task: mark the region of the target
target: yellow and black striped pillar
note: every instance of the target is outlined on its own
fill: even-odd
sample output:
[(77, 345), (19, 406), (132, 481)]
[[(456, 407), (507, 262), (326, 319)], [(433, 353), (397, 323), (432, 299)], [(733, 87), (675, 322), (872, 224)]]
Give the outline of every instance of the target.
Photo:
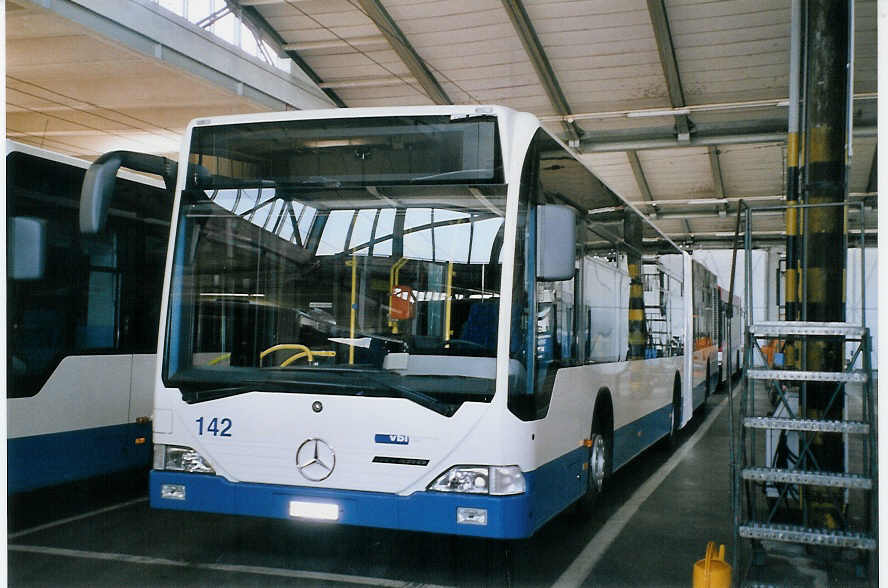
[(627, 209), (624, 213), (624, 240), (627, 245), (627, 255), (628, 271), (630, 278), (630, 287), (628, 307), (629, 341), (628, 359), (644, 359), (647, 340), (647, 332), (645, 319), (643, 278), (641, 269), (643, 240), (641, 219), (632, 209)]
[[(849, 0), (810, 0), (808, 4), (808, 32), (806, 114), (807, 150), (804, 191), (808, 205), (845, 203), (847, 199), (848, 160), (846, 147), (849, 140), (847, 118), (850, 96), (847, 68), (849, 49)], [(805, 321), (841, 322), (845, 320), (845, 272), (847, 249), (847, 207), (834, 205), (807, 208), (803, 221), (803, 261), (802, 288), (804, 294), (802, 312)], [(843, 371), (845, 340), (841, 337), (813, 337), (806, 340), (805, 369), (809, 371)], [(843, 403), (840, 397), (829, 405), (837, 386), (833, 383), (810, 382), (807, 386), (805, 411), (809, 418), (837, 420), (842, 419)], [(812, 445), (813, 458), (822, 471), (844, 472), (844, 442), (841, 434), (818, 434)], [(842, 501), (842, 490), (821, 489), (807, 493), (807, 506), (814, 525), (835, 526), (838, 518), (835, 513)]]
[[(787, 209), (785, 214), (786, 228), (786, 262), (785, 285), (785, 321), (796, 321), (800, 319), (799, 293), (799, 262), (800, 242), (799, 209), (794, 206), (799, 204), (799, 179), (800, 175), (799, 132), (791, 130), (788, 134), (787, 141), (787, 180), (786, 195)], [(788, 338), (784, 346), (785, 366), (790, 369), (798, 368), (798, 363), (794, 339)]]

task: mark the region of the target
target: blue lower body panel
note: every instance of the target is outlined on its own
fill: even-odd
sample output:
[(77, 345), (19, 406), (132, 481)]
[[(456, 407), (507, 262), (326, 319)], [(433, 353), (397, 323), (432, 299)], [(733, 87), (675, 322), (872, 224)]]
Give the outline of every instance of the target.
[(671, 427), (671, 403), (655, 411), (614, 431), (613, 462), (614, 471), (618, 469), (630, 461), (636, 456), (656, 442), (669, 434)]
[[(535, 529), (530, 494), (497, 497), (435, 492), (417, 492), (409, 496), (383, 493), (249, 483), (233, 483), (219, 476), (153, 470), (150, 474), (150, 502), (152, 507), (159, 508), (290, 519), (289, 504), (291, 500), (324, 502), (338, 504), (340, 515), (338, 523), (351, 525), (507, 539), (529, 537)], [(486, 509), (488, 522), (485, 526), (478, 525), (456, 524), (457, 507)], [(187, 491), (183, 500), (161, 498), (161, 486), (165, 484), (183, 485)]]
[[(8, 467), (8, 480), (7, 493), (12, 494), (84, 479), (100, 475), (141, 467), (147, 470), (152, 462), (151, 424), (129, 423), (125, 424), (9, 439), (7, 443)], [(145, 439), (137, 445), (136, 439)]]

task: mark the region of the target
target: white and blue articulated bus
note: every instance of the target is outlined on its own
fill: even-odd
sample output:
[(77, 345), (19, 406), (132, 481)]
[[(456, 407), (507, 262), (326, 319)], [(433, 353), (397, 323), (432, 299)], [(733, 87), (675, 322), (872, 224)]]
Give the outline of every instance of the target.
[(571, 504), (595, 499), (612, 472), (687, 423), (706, 395), (704, 356), (691, 352), (695, 345), (691, 259), (602, 183), (531, 115), (497, 107), (449, 106), (387, 109), (340, 109), (201, 119), (189, 125), (180, 159), (162, 312), (153, 427), (155, 459), (149, 481), (152, 507), (279, 518), (331, 520), (344, 524), (501, 538), (526, 538)]
[(40, 149), (6, 141), (7, 254), (7, 415), (8, 493), (13, 494), (135, 468), (147, 472), (151, 464), (150, 421), (153, 404), (156, 346), (164, 267), (172, 202), (162, 183), (124, 171), (108, 183), (116, 198), (104, 233), (82, 236), (78, 229), (78, 209), (82, 185), (89, 163)]
[[(732, 377), (738, 374), (742, 370), (743, 347), (743, 310), (740, 297), (735, 294), (732, 299), (729, 291), (719, 286), (718, 290), (719, 298), (718, 351), (719, 373), (720, 383), (730, 383)], [(728, 373), (728, 362), (730, 358), (730, 376)]]

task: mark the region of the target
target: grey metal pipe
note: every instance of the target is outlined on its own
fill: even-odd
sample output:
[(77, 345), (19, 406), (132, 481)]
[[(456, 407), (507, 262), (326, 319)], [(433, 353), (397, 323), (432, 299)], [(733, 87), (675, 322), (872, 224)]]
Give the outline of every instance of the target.
[(798, 133), (799, 129), (800, 109), (800, 93), (801, 77), (800, 73), (801, 63), (801, 36), (802, 14), (802, 0), (792, 0), (791, 9), (790, 67), (789, 78), (788, 125), (788, 133)]
[[(675, 138), (641, 139), (633, 140), (610, 141), (595, 143), (594, 133), (587, 133), (591, 138), (583, 141), (581, 148), (584, 153), (663, 149), (679, 147), (760, 143), (784, 143), (787, 139), (787, 133), (783, 131), (773, 131), (775, 132), (740, 134), (730, 134), (692, 137), (689, 142), (680, 142)], [(853, 134), (854, 138), (877, 137), (877, 127), (855, 127)]]

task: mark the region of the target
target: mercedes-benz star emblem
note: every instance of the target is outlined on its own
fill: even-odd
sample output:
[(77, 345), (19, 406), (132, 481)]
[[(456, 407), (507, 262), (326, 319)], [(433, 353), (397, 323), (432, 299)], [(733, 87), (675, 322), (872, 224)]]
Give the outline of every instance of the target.
[(335, 466), (335, 454), (328, 444), (321, 439), (311, 438), (303, 442), (297, 450), (296, 459), (297, 467), (300, 473), (307, 479), (313, 481), (321, 481), (330, 476)]

